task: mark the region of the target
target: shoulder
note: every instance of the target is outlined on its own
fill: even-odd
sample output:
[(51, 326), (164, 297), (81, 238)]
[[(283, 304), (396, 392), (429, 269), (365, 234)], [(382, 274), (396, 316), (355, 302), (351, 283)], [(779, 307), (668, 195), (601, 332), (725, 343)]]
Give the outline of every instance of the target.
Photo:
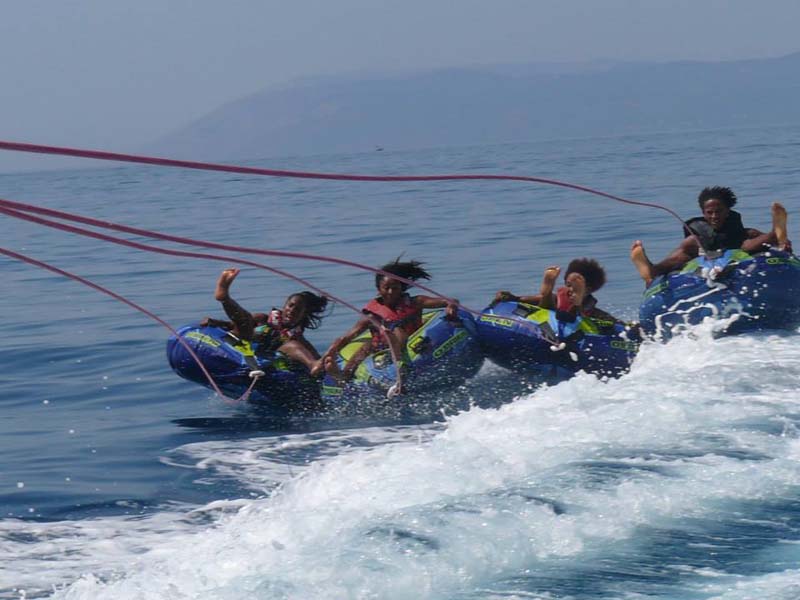
[(699, 235), (707, 231), (710, 227), (703, 216), (698, 217), (694, 217), (685, 221), (684, 234), (686, 239), (692, 239), (692, 234)]
[(725, 222), (724, 227), (727, 230), (732, 230), (737, 231), (745, 229), (742, 220), (741, 214), (735, 211), (731, 210), (728, 217)]

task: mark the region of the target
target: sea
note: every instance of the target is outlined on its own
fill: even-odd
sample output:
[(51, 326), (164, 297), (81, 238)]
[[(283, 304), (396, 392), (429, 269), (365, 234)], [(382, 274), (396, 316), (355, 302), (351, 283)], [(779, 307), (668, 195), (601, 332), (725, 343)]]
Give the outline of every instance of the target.
[[(538, 386), (487, 362), (471, 381), (422, 404), (403, 396), (388, 404), (276, 417), (263, 407), (222, 398), (173, 374), (164, 356), (168, 330), (126, 304), (61, 275), (0, 255), (2, 279), (0, 339), (0, 597), (87, 600), (289, 599), (792, 600), (800, 597), (800, 340), (796, 331), (774, 331), (719, 338), (707, 323), (666, 343), (646, 341), (627, 375), (608, 381), (583, 373), (558, 385)], [(630, 244), (640, 238), (652, 258), (661, 258), (683, 238), (679, 221), (665, 212), (555, 186), (509, 181), (390, 183), (303, 180), (88, 161), (82, 167), (0, 175), (0, 197), (154, 231), (220, 243), (335, 257), (376, 267), (397, 257), (423, 261), (433, 276), (429, 286), (479, 311), (498, 290), (534, 293), (545, 268), (585, 256), (604, 264), (609, 282), (596, 294), (603, 309), (635, 321), (643, 285), (629, 261)], [(771, 202), (786, 203), (793, 237), (800, 194), (800, 126), (779, 126), (454, 147), (244, 160), (240, 164), (264, 168), (375, 175), (504, 174), (556, 179), (671, 208), (685, 219), (698, 214), (697, 193), (707, 185), (733, 187), (747, 226), (769, 230)], [(175, 327), (223, 312), (213, 296), (216, 278), (235, 254), (218, 252), (218, 261), (148, 253), (2, 216), (2, 247), (83, 277), (134, 302)], [(374, 277), (366, 271), (324, 262), (253, 256), (361, 307), (374, 295)], [(253, 312), (278, 306), (299, 284), (262, 270), (244, 267), (231, 294)], [(322, 349), (358, 318), (339, 304), (308, 337)]]

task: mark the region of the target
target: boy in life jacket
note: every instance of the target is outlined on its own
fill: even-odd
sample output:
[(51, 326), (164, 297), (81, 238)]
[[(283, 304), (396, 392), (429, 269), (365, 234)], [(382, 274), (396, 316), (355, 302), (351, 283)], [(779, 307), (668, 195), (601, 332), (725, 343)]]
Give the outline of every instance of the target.
[(216, 284), (215, 299), (220, 302), (231, 322), (207, 318), (202, 321), (200, 325), (221, 327), (229, 330), (236, 338), (257, 343), (257, 354), (279, 352), (306, 366), (313, 377), (321, 376), (323, 370), (323, 364), (319, 353), (304, 336), (304, 329), (314, 329), (319, 326), (328, 302), (327, 298), (305, 291), (290, 295), (286, 300), (282, 310), (274, 308), (268, 313), (259, 313), (251, 314), (230, 297), (229, 288), (240, 272), (236, 267), (223, 270)]
[(587, 258), (576, 258), (569, 263), (564, 276), (564, 285), (554, 292), (555, 284), (561, 271), (559, 266), (551, 266), (545, 270), (540, 288), (540, 293), (536, 295), (517, 296), (507, 291), (497, 291), (493, 302), (508, 301), (521, 302), (573, 315), (591, 318), (603, 321), (620, 321), (617, 318), (597, 308), (597, 300), (592, 294), (601, 288), (606, 283), (606, 272), (596, 260)]
[(787, 238), (787, 211), (780, 203), (774, 202), (771, 209), (772, 219), (772, 228), (770, 232), (764, 233), (758, 230), (744, 227), (740, 214), (732, 209), (737, 203), (737, 198), (731, 188), (717, 186), (704, 188), (698, 196), (698, 202), (703, 216), (691, 219), (685, 223), (684, 230), (685, 238), (678, 248), (658, 264), (653, 264), (646, 255), (641, 241), (636, 239), (631, 248), (630, 258), (647, 286), (656, 277), (678, 269), (697, 256), (700, 252), (719, 251), (730, 249), (740, 249), (750, 253), (762, 251), (766, 247), (775, 246), (779, 249), (791, 251), (791, 245)]
[[(454, 318), (457, 313), (458, 301), (420, 295), (410, 296), (407, 292), (409, 285), (384, 274), (375, 274), (375, 284), (379, 294), (362, 308), (364, 315), (348, 331), (334, 341), (325, 353), (323, 358), (326, 371), (339, 381), (348, 381), (360, 363), (370, 354), (386, 347), (388, 341), (392, 346), (395, 356), (403, 356), (406, 342), (409, 336), (422, 325), (422, 310), (446, 307), (447, 318)], [(401, 262), (397, 260), (380, 267), (381, 271), (410, 280), (430, 279), (430, 275), (418, 261)], [(371, 339), (360, 348), (348, 361), (343, 370), (339, 369), (335, 356), (341, 349), (362, 333), (369, 329), (372, 334)]]

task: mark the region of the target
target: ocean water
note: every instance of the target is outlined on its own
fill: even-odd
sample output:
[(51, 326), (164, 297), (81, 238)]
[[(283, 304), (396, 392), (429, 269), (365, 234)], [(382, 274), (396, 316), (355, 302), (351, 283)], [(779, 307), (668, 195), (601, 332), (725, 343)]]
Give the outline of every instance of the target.
[[(665, 344), (645, 343), (629, 374), (608, 382), (583, 374), (556, 386), (535, 389), (488, 363), (470, 383), (423, 407), (408, 401), (402, 412), (366, 406), (355, 413), (277, 420), (253, 406), (229, 403), (171, 373), (163, 354), (167, 331), (122, 303), (54, 274), (1, 256), (3, 317), (0, 321), (0, 597), (85, 599), (394, 598), (478, 599), (792, 599), (800, 597), (800, 355), (795, 331), (714, 339), (705, 327)], [(87, 163), (87, 169), (0, 175), (0, 196), (166, 233), (231, 244), (331, 255), (377, 266), (400, 255), (425, 261), (434, 276), (431, 286), (479, 310), (498, 289), (534, 290), (545, 267), (581, 256), (595, 256), (608, 270), (608, 283), (598, 295), (604, 309), (635, 319), (642, 286), (628, 260), (629, 245), (638, 237), (655, 259), (669, 251), (681, 236), (680, 224), (664, 213), (562, 189), (514, 182), (352, 183), (262, 178), (149, 167)], [(372, 174), (499, 173), (555, 178), (670, 207), (686, 217), (696, 214), (696, 193), (706, 185), (730, 185), (738, 194), (746, 225), (767, 229), (771, 201), (783, 200), (790, 212), (790, 235), (800, 191), (800, 127), (654, 134), (520, 144), (248, 161), (262, 167)], [(4, 217), (3, 246), (81, 275), (137, 302), (175, 326), (221, 312), (212, 295), (216, 276), (229, 262), (167, 257), (112, 245)], [(372, 275), (349, 268), (297, 260), (266, 260), (358, 305), (372, 294)], [(297, 285), (256, 269), (245, 269), (232, 288), (237, 300), (255, 310), (278, 305)], [(322, 348), (355, 320), (355, 314), (337, 306), (310, 339)]]

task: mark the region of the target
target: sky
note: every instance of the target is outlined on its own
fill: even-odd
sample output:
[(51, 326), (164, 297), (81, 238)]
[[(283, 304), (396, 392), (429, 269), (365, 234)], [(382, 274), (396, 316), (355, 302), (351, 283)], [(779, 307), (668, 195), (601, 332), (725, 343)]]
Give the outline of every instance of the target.
[[(0, 32), (0, 140), (132, 151), (228, 102), (258, 91), (303, 77), (488, 64), (614, 60), (725, 60), (779, 56), (800, 50), (796, 29), (800, 16), (800, 1), (785, 0), (402, 0), (4, 0)], [(23, 168), (40, 158), (0, 151), (0, 172)]]

